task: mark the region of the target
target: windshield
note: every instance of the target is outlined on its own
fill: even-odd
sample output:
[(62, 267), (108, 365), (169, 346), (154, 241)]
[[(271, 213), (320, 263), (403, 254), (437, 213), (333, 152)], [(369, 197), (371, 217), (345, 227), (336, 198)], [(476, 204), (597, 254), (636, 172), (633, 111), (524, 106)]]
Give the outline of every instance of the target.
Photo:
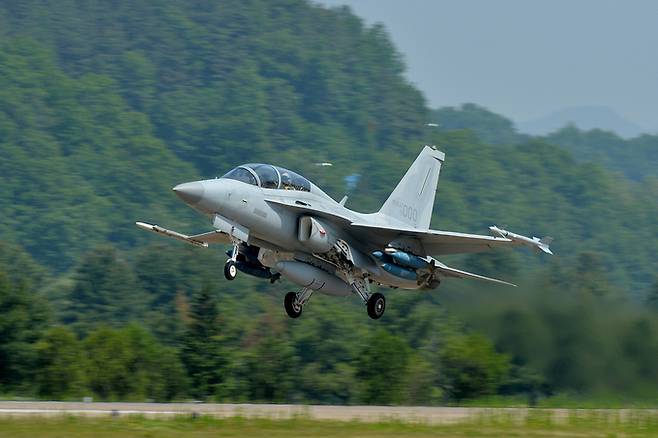
[(221, 178), (231, 179), (247, 183), (253, 185), (258, 185), (257, 181), (253, 174), (247, 169), (242, 167), (237, 167), (226, 174)]
[(298, 174), (287, 169), (267, 164), (251, 163), (236, 168), (225, 174), (222, 178), (233, 179), (264, 188), (303, 191), (310, 192), (311, 184), (307, 179)]

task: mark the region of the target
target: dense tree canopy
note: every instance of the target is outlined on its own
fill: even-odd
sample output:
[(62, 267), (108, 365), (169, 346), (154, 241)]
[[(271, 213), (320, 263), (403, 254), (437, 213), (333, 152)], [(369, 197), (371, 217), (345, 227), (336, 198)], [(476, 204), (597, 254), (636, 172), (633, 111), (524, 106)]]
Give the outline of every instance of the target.
[[(202, 177), (211, 178), (244, 161), (271, 161), (301, 171), (338, 198), (345, 193), (344, 176), (362, 175), (352, 204), (374, 211), (419, 150), (422, 141), (431, 141), (447, 152), (434, 222), (442, 226), (473, 231), (502, 221), (524, 233), (543, 232), (554, 235), (560, 255), (575, 258), (580, 251), (601, 251), (606, 269), (641, 295), (647, 288), (657, 267), (651, 254), (658, 241), (655, 226), (657, 182), (640, 187), (597, 166), (578, 164), (585, 160), (622, 170), (631, 177), (648, 176), (655, 160), (655, 139), (649, 135), (625, 142), (612, 134), (577, 131), (571, 127), (540, 140), (518, 134), (510, 121), (473, 104), (429, 112), (422, 95), (403, 78), (404, 65), (381, 25), (367, 27), (345, 7), (331, 10), (302, 1), (199, 1), (194, 8), (180, 1), (89, 3), (28, 1), (0, 5), (5, 22), (0, 43), (0, 142), (0, 180), (6, 189), (0, 195), (0, 202), (6, 219), (0, 223), (0, 237), (20, 243), (40, 261), (58, 272), (70, 268), (80, 255), (109, 240), (126, 249), (149, 239), (129, 225), (138, 218), (184, 227), (203, 226), (190, 210), (177, 204), (169, 189), (178, 182)], [(330, 170), (312, 165), (318, 161), (334, 162)], [(432, 134), (424, 124), (438, 122), (440, 129)], [(605, 239), (610, 229), (623, 238)]]

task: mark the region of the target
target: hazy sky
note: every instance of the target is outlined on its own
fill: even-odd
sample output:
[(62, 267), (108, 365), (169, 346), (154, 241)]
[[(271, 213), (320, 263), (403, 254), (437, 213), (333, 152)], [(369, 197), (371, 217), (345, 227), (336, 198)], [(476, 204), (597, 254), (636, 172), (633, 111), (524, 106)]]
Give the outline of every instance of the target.
[(543, 1), (527, 0), (317, 0), (322, 4), (333, 6), (346, 4), (369, 24), (382, 22), (407, 63), (409, 79), (423, 91), (431, 106), (436, 107), (474, 102), (519, 121), (536, 118), (566, 107), (586, 105), (607, 106), (634, 123), (653, 129), (658, 128), (658, 0), (547, 0)]

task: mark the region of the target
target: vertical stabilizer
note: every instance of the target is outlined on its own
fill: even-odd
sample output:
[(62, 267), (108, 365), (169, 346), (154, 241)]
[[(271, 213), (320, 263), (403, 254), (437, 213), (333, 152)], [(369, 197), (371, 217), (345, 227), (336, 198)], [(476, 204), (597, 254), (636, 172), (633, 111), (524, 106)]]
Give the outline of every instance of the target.
[(379, 214), (401, 222), (413, 228), (429, 229), (434, 201), (437, 188), (440, 170), (445, 157), (444, 153), (426, 145), (380, 209)]

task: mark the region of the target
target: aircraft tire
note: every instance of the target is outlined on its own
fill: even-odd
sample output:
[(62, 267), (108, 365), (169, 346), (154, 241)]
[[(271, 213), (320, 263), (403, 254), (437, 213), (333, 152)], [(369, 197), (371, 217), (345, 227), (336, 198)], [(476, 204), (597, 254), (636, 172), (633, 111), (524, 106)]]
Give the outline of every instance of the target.
[(367, 308), (368, 316), (372, 319), (379, 319), (384, 313), (386, 304), (384, 295), (378, 292), (371, 295), (367, 303)]
[(236, 278), (237, 274), (237, 268), (235, 262), (232, 260), (228, 260), (225, 265), (224, 268), (224, 275), (227, 280), (233, 280)]
[(294, 292), (288, 292), (284, 298), (284, 307), (287, 313), (290, 318), (297, 318), (301, 315), (302, 311), (302, 307), (296, 304), (296, 298), (297, 294)]

